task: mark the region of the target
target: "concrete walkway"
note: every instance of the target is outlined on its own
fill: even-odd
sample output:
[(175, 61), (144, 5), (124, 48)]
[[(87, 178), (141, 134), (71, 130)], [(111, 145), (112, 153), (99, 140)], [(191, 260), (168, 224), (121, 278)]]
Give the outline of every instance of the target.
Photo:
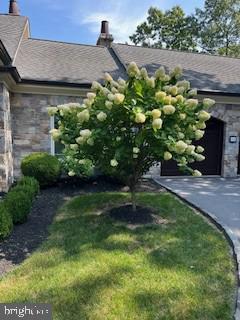
[[(153, 179), (158, 183), (194, 205), (206, 213), (225, 229), (226, 232), (232, 241), (237, 258), (238, 264), (238, 269), (240, 269), (240, 178), (231, 179), (233, 178), (228, 179), (213, 177), (215, 178), (210, 178), (206, 177), (202, 178), (196, 178), (192, 177), (188, 178), (179, 177), (173, 178), (164, 178), (161, 177)], [(238, 305), (235, 317), (236, 320), (240, 320), (240, 289), (239, 287), (238, 300)]]

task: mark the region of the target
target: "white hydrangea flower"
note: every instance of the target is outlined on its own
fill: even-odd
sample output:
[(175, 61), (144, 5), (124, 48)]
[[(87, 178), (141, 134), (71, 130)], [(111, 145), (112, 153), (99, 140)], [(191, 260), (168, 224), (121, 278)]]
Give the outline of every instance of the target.
[(78, 150), (78, 144), (70, 144), (70, 149), (75, 151)]
[(162, 128), (163, 123), (162, 119), (158, 118), (156, 119), (154, 119), (152, 123), (152, 125), (153, 129), (154, 129), (158, 130)]
[(196, 170), (194, 170), (192, 174), (193, 176), (197, 177), (201, 177), (202, 175), (202, 173), (200, 171)]
[(111, 90), (112, 93), (114, 94), (118, 93), (118, 90), (114, 87), (112, 87)]
[(69, 171), (68, 174), (71, 178), (72, 177), (76, 175), (77, 174), (73, 171)]
[(183, 103), (185, 100), (185, 98), (180, 94), (175, 97), (178, 103)]
[(76, 138), (76, 142), (80, 145), (84, 144), (85, 142), (85, 138), (81, 136), (81, 137)]
[(114, 104), (110, 101), (106, 101), (105, 104), (106, 108), (110, 110), (112, 109), (113, 105)]
[(155, 78), (153, 77), (149, 78), (149, 76), (146, 80), (147, 85), (152, 88), (155, 88)]
[(78, 163), (83, 165), (86, 164), (86, 159), (80, 159)]
[(121, 137), (117, 136), (116, 139), (117, 142), (121, 141)]
[(193, 154), (195, 150), (195, 146), (193, 145), (188, 145), (186, 149), (186, 152), (188, 155), (192, 155)]
[(151, 112), (153, 119), (155, 119), (160, 118), (161, 114), (161, 111), (158, 109), (153, 109)]
[(175, 145), (175, 149), (176, 153), (181, 154), (183, 154), (187, 148), (189, 146), (183, 141), (182, 140), (178, 141)]
[(90, 114), (88, 110), (86, 109), (77, 114), (77, 116), (80, 122), (82, 122), (82, 123), (86, 121), (87, 122), (88, 122), (90, 118)]
[(114, 103), (118, 105), (123, 103), (125, 98), (125, 95), (120, 93), (116, 93), (114, 96)]
[(133, 153), (138, 154), (140, 151), (141, 150), (137, 147), (133, 147)]
[(197, 90), (198, 89), (194, 88), (192, 89), (188, 92), (188, 96), (192, 97), (197, 95)]
[(166, 92), (162, 91), (157, 91), (159, 92), (156, 92), (155, 96), (155, 100), (158, 102), (163, 102), (163, 101), (166, 96)]
[(113, 101), (114, 101), (115, 97), (115, 95), (111, 93), (109, 94), (108, 95), (108, 100)]
[(118, 84), (121, 86), (126, 86), (126, 81), (124, 79), (120, 78), (118, 80)]
[(91, 89), (94, 91), (100, 90), (102, 88), (101, 84), (95, 81), (93, 81)]
[(59, 139), (61, 135), (61, 134), (60, 130), (56, 129), (52, 129), (51, 131), (50, 129), (50, 133), (54, 141), (60, 140)]
[(141, 77), (144, 79), (147, 79), (148, 77), (148, 73), (146, 68), (141, 68), (140, 73), (141, 73)]
[(204, 152), (204, 148), (201, 146), (197, 146), (196, 151), (198, 153), (203, 153)]
[(112, 76), (108, 73), (106, 72), (104, 75), (104, 77), (105, 81), (109, 82), (113, 81), (113, 80)]
[(80, 131), (80, 136), (85, 137), (83, 138), (87, 139), (91, 136), (92, 132), (88, 129), (85, 129)]
[(135, 62), (131, 62), (128, 67), (127, 70), (127, 72), (130, 77), (134, 77), (140, 74), (139, 68), (138, 67), (136, 63)]
[(185, 80), (181, 80), (183, 81), (178, 81), (176, 85), (179, 87), (183, 87), (185, 90), (189, 90), (191, 85), (190, 86), (190, 82)]
[(101, 89), (101, 93), (105, 96), (109, 96), (107, 95), (111, 93), (110, 92), (108, 88), (104, 87)]
[(163, 103), (166, 105), (171, 105), (172, 103), (172, 99), (174, 98), (170, 95), (167, 96), (163, 99)]
[(124, 127), (122, 128), (121, 129), (122, 132), (124, 132), (128, 130)]
[(204, 131), (200, 130), (196, 130), (195, 133), (195, 138), (196, 140), (200, 140), (204, 135)]
[(87, 98), (90, 100), (94, 100), (96, 96), (96, 94), (91, 92), (89, 93), (87, 93)]
[(117, 167), (118, 165), (118, 161), (115, 159), (113, 159), (110, 161), (110, 165), (113, 167)]
[(196, 124), (196, 128), (199, 129), (206, 129), (206, 125), (205, 122), (200, 121)]
[(97, 119), (102, 122), (106, 120), (107, 118), (107, 114), (103, 112), (100, 112), (99, 114), (98, 112)]
[(206, 108), (210, 108), (211, 107), (216, 103), (215, 100), (209, 98), (205, 98), (204, 100), (203, 98), (203, 106)]
[(135, 122), (137, 123), (141, 123), (141, 124), (145, 122), (146, 120), (146, 116), (142, 113), (137, 113), (135, 117)]
[(178, 87), (176, 86), (172, 86), (171, 88), (170, 86), (169, 93), (173, 96), (177, 96), (178, 92)]
[(204, 122), (210, 119), (211, 117), (211, 115), (207, 112), (203, 110), (202, 110), (198, 113), (198, 117), (200, 121), (204, 121)]
[(199, 162), (204, 161), (205, 160), (205, 156), (204, 156), (201, 154), (195, 153), (194, 156), (195, 160)]
[(157, 79), (158, 79), (162, 81), (165, 79), (165, 75), (166, 75), (165, 69), (164, 67), (160, 67), (155, 73), (156, 80)]
[(198, 99), (190, 99), (186, 100), (186, 105), (191, 108), (193, 108), (193, 109), (197, 107), (199, 102), (198, 103)]
[(175, 113), (176, 109), (174, 106), (170, 105), (165, 105), (163, 108), (163, 110), (164, 114), (169, 115), (173, 115), (171, 114)]
[(172, 78), (173, 77), (174, 77), (178, 79), (180, 77), (181, 77), (183, 71), (181, 66), (179, 65), (177, 66), (172, 70), (170, 74)]
[(166, 151), (165, 153), (164, 151), (164, 160), (167, 161), (171, 160), (172, 158), (172, 154), (170, 152)]
[(58, 108), (56, 107), (48, 107), (47, 110), (49, 116), (53, 116), (58, 112)]

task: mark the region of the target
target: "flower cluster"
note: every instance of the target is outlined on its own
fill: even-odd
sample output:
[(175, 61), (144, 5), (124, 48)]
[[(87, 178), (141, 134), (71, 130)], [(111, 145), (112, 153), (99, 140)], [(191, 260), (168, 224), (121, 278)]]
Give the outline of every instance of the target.
[(201, 146), (197, 146), (197, 141), (203, 137), (207, 122), (210, 118), (209, 109), (215, 104), (214, 100), (207, 98), (200, 101), (196, 98), (197, 90), (191, 88), (189, 81), (180, 79), (183, 70), (178, 66), (168, 73), (163, 67), (159, 68), (154, 75), (149, 75), (145, 68), (139, 69), (136, 63), (132, 62), (127, 67), (128, 79), (122, 79), (114, 80), (110, 74), (106, 73), (104, 77), (104, 85), (93, 81), (92, 90), (80, 104), (70, 104), (48, 108), (49, 116), (57, 116), (59, 120), (57, 128), (51, 131), (52, 137), (64, 144), (66, 154), (73, 160), (74, 165), (69, 167), (69, 175), (76, 175), (76, 166), (84, 166), (85, 160), (90, 161), (104, 172), (116, 173), (122, 176), (130, 185), (153, 165), (157, 162), (175, 160), (181, 169), (189, 172), (195, 176), (199, 176), (200, 172), (191, 168), (189, 164), (204, 160), (204, 150)]

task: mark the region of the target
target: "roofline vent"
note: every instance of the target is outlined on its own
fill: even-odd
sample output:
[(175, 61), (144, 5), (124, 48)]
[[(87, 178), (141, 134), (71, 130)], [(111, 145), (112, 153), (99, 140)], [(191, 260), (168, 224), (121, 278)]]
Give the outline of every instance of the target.
[(9, 7), (9, 15), (12, 15), (19, 16), (20, 14), (17, 2), (16, 0), (10, 0)]
[(109, 22), (105, 20), (101, 22), (101, 32), (97, 41), (97, 45), (105, 46), (106, 47), (111, 47), (111, 45), (114, 40), (113, 36), (109, 32)]

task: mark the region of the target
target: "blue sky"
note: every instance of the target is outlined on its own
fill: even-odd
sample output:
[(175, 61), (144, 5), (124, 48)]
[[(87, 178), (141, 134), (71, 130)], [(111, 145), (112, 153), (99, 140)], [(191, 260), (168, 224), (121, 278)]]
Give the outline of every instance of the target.
[[(29, 17), (31, 26), (31, 34), (33, 38), (38, 38), (63, 41), (90, 44), (95, 44), (100, 30), (100, 20), (110, 20), (110, 30), (114, 37), (116, 42), (122, 42), (129, 41), (128, 36), (132, 34), (135, 30), (137, 25), (141, 22), (145, 20), (149, 6), (155, 6), (165, 10), (177, 4), (183, 7), (186, 13), (194, 12), (194, 7), (201, 7), (205, 1), (201, 0), (192, 1), (180, 0), (120, 0), (122, 1), (114, 0), (18, 0), (21, 14)], [(0, 4), (0, 11), (4, 13), (8, 12), (8, 0), (2, 0)]]

